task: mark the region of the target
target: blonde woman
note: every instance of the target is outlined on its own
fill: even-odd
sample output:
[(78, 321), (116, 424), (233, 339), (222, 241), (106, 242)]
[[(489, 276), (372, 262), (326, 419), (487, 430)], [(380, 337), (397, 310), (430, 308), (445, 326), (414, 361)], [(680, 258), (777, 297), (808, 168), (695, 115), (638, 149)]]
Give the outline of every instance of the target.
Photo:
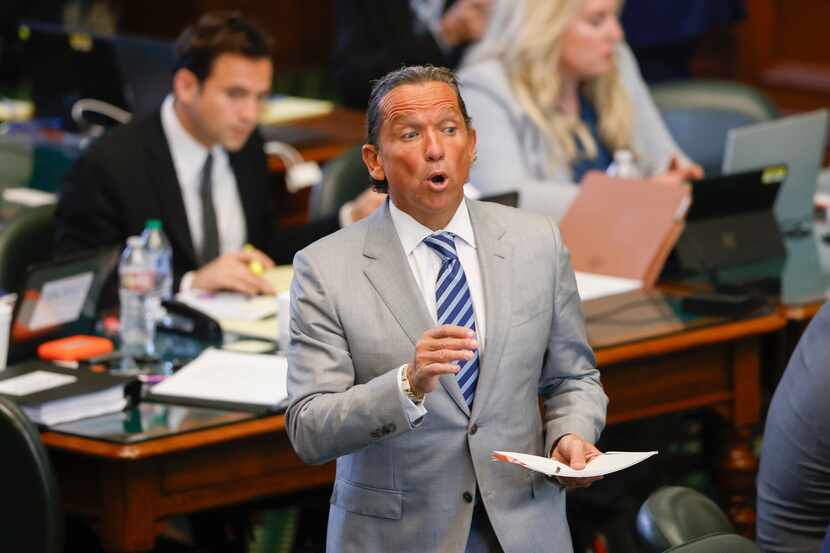
[(470, 52), (459, 74), (462, 93), (478, 133), (478, 161), (472, 168), (471, 180), (484, 196), (515, 190), (520, 192), (520, 207), (551, 214), (560, 219), (579, 190), (578, 182), (589, 169), (606, 170), (617, 150), (633, 151), (639, 171), (656, 183), (702, 177), (702, 170), (681, 153), (669, 134), (651, 98), (631, 52), (624, 43), (618, 16), (620, 0), (499, 0), (484, 40)]

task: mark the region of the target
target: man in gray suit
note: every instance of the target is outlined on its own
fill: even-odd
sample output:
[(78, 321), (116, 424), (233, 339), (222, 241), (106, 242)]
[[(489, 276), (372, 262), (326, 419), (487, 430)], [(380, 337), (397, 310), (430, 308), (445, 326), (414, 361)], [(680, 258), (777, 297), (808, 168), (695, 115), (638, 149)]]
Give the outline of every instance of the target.
[[(295, 450), (306, 463), (323, 463), (337, 458), (337, 474), (331, 501), (327, 539), (328, 552), (570, 552), (572, 548), (566, 518), (563, 488), (589, 485), (594, 479), (546, 480), (541, 474), (490, 460), (493, 449), (549, 455), (578, 469), (599, 452), (593, 446), (604, 424), (607, 402), (586, 336), (574, 276), (556, 224), (548, 217), (463, 198), (463, 187), (475, 156), (476, 137), (451, 71), (427, 66), (402, 68), (376, 83), (368, 110), (368, 142), (362, 150), (371, 177), (389, 189), (387, 203), (368, 219), (312, 244), (294, 257), (295, 277), (291, 291), (291, 339), (288, 382), (290, 398), (286, 427)], [(544, 413), (540, 415), (538, 396), (544, 399)]]

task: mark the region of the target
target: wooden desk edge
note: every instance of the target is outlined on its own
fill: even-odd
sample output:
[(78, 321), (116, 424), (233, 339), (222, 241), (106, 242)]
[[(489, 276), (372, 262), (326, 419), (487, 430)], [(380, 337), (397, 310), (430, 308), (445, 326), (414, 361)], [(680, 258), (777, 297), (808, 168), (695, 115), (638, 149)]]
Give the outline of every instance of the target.
[(747, 320), (727, 322), (657, 338), (648, 339), (618, 346), (598, 348), (595, 352), (598, 366), (608, 365), (623, 362), (648, 356), (670, 353), (687, 349), (704, 344), (714, 344), (750, 336), (765, 334), (783, 329), (787, 321), (781, 312), (774, 312), (766, 315)]
[(230, 441), (273, 432), (284, 432), (285, 424), (284, 415), (273, 415), (262, 418), (228, 424), (217, 427), (178, 434), (171, 436), (156, 438), (133, 444), (121, 444), (95, 439), (48, 431), (41, 433), (42, 442), (48, 447), (81, 454), (99, 456), (116, 460), (136, 460)]

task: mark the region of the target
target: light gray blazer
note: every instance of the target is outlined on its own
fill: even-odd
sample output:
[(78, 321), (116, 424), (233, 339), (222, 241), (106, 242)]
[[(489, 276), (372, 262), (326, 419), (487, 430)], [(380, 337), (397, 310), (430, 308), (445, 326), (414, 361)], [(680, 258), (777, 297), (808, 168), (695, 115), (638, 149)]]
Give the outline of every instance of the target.
[[(337, 475), (331, 500), (327, 544), (328, 552), (464, 552), (474, 507), (463, 498), (466, 491), (475, 497), (477, 486), (498, 538), (506, 552), (572, 551), (562, 490), (536, 473), (489, 459), (494, 449), (547, 455), (556, 439), (568, 432), (595, 442), (604, 424), (607, 402), (584, 330), (583, 317), (568, 254), (552, 219), (502, 206), (467, 200), (481, 268), (488, 330), (472, 412), (467, 409), (454, 375), (443, 375), (438, 389), (425, 397), (426, 415), (414, 426), (405, 415), (397, 382), (398, 368), (412, 359), (416, 343), (427, 329), (434, 327), (399, 241), (386, 204), (373, 215), (309, 246), (296, 255), (291, 293), (291, 345), (289, 349), (287, 432), (298, 455), (309, 464), (337, 459)], [(539, 415), (538, 394), (544, 395), (545, 417)]]
[[(489, 59), (463, 68), (458, 73), (463, 97), (477, 132), (478, 159), (471, 169), (471, 180), (484, 196), (516, 190), (520, 191), (520, 207), (552, 215), (559, 221), (580, 189), (573, 181), (570, 166), (561, 154), (552, 153), (543, 134), (525, 112), (512, 90), (503, 64), (495, 59)], [(647, 177), (664, 172), (674, 151), (684, 156), (668, 132), (644, 82), (632, 53), (626, 45), (620, 44), (616, 52), (618, 65), (624, 84), (633, 104), (633, 147), (640, 168)]]

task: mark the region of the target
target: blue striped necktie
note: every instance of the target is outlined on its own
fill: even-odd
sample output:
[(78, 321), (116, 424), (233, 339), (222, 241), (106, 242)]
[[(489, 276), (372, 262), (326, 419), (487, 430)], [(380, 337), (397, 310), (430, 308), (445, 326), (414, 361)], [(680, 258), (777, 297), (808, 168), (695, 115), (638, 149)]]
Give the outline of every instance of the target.
[[(436, 284), (436, 298), (437, 316), (439, 325), (457, 325), (476, 331), (474, 307), (465, 274), (457, 255), (454, 235), (448, 232), (441, 232), (426, 237), (423, 242), (439, 255), (442, 261)], [(475, 349), (473, 359), (458, 361), (460, 369), (456, 376), (464, 398), (468, 406), (472, 407), (479, 371), (479, 352)]]

